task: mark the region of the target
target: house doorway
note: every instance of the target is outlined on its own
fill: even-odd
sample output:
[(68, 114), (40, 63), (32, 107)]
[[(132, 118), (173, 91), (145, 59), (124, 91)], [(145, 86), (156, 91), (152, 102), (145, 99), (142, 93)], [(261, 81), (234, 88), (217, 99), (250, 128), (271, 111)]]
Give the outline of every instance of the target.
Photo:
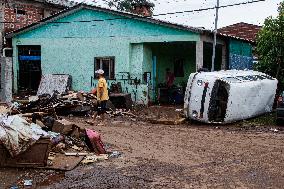
[[(208, 42), (204, 42), (203, 55), (203, 68), (205, 68), (209, 70), (211, 70), (212, 66), (212, 62), (213, 48), (213, 44)], [(214, 71), (218, 71), (221, 70), (222, 60), (222, 50), (223, 46), (219, 44), (216, 44), (216, 51), (215, 60)]]
[(188, 79), (191, 73), (196, 72), (196, 42), (186, 41), (188, 42), (182, 41), (184, 42), (174, 42), (152, 43), (147, 43), (146, 47), (151, 49), (153, 60), (152, 66), (153, 84), (153, 88), (154, 94), (152, 100), (160, 104), (183, 104), (184, 100), (184, 94)]
[(22, 46), (18, 46), (18, 60), (19, 64), (18, 79), (18, 88), (20, 92), (24, 92), (33, 93), (37, 91), (41, 78), (42, 71), (41, 68), (41, 46), (36, 45), (28, 46), (24, 46), (20, 45)]

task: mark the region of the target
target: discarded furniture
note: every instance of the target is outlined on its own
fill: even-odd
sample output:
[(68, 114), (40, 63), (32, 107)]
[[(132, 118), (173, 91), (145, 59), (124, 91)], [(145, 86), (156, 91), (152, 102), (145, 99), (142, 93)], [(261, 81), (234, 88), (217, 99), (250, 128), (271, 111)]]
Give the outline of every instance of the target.
[(111, 93), (109, 96), (109, 98), (112, 103), (115, 107), (115, 108), (120, 109), (128, 109), (126, 110), (132, 109), (133, 102), (131, 96), (131, 94), (127, 93), (129, 94), (121, 93)]
[(31, 148), (19, 155), (13, 158), (11, 156), (7, 150), (4, 146), (0, 144), (0, 167), (31, 167), (29, 168), (43, 167), (47, 165), (48, 153), (49, 155), (50, 147), (50, 139), (48, 138), (40, 138)]
[(53, 95), (56, 90), (59, 94), (65, 93), (71, 89), (71, 86), (72, 80), (70, 75), (62, 74), (46, 74), (42, 76), (39, 87), (37, 92), (37, 96), (38, 95), (46, 94)]

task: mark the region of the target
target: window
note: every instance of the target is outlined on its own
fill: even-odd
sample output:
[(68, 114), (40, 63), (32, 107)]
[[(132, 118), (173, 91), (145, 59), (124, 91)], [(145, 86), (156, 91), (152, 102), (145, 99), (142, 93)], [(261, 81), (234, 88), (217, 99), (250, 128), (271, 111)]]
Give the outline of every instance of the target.
[(184, 77), (184, 59), (176, 59), (174, 62), (174, 73), (175, 77)]
[(95, 71), (99, 69), (105, 70), (104, 71), (106, 79), (114, 79), (115, 77), (115, 61), (114, 57), (96, 57), (95, 60)]
[(237, 78), (233, 77), (223, 77), (222, 80), (232, 83), (236, 83), (241, 81)]
[(26, 11), (25, 10), (17, 9), (18, 8), (14, 9), (14, 13), (16, 13), (17, 17), (20, 16), (26, 15)]

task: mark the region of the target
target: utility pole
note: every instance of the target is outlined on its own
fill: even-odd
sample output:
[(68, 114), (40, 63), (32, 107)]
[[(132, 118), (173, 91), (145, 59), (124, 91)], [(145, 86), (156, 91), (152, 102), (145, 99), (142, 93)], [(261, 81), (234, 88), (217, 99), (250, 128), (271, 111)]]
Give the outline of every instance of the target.
[(280, 19), (279, 23), (280, 33), (279, 42), (278, 40), (279, 44), (278, 57), (278, 66), (276, 75), (276, 79), (280, 80), (279, 75), (282, 67), (283, 61), (283, 48), (282, 50), (283, 42), (282, 44), (283, 38), (283, 29), (282, 29), (283, 27), (281, 19)]
[(217, 0), (216, 12), (215, 19), (215, 23), (214, 36), (213, 49), (212, 60), (212, 64), (211, 71), (214, 71), (215, 62), (216, 52), (217, 36), (218, 22), (219, 3), (219, 0)]

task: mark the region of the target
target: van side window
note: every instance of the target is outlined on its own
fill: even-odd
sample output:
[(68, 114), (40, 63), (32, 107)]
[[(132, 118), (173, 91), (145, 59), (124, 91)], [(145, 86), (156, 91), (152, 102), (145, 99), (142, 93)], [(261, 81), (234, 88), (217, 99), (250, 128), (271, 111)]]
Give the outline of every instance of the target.
[(235, 77), (223, 77), (222, 79), (225, 81), (229, 82), (234, 83), (240, 82), (240, 80)]
[(237, 78), (244, 81), (249, 81), (250, 79), (246, 76), (236, 76), (236, 78)]

